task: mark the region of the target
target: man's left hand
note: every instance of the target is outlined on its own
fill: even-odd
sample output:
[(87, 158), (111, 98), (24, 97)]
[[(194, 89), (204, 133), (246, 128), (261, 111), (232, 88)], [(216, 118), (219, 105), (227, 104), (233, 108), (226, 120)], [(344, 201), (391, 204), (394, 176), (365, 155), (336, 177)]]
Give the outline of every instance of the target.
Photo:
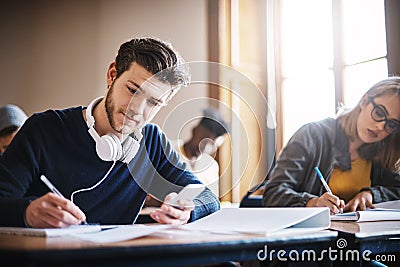
[(179, 206), (175, 207), (168, 204), (169, 200), (176, 196), (176, 193), (171, 193), (166, 196), (163, 204), (161, 205), (160, 209), (155, 210), (150, 213), (151, 218), (159, 223), (166, 224), (181, 225), (186, 223), (189, 221), (191, 213), (195, 206), (193, 201), (189, 201), (183, 200), (179, 201)]

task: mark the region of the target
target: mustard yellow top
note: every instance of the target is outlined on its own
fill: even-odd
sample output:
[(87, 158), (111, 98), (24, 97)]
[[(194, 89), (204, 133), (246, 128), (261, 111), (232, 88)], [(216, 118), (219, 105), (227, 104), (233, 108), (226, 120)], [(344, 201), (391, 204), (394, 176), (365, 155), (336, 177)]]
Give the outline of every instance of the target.
[(346, 203), (354, 197), (361, 189), (366, 187), (370, 187), (371, 184), (370, 175), (372, 163), (370, 160), (366, 160), (361, 158), (352, 161), (351, 170), (345, 171), (339, 169), (335, 167), (332, 173), (328, 184), (333, 194), (336, 195), (345, 201)]

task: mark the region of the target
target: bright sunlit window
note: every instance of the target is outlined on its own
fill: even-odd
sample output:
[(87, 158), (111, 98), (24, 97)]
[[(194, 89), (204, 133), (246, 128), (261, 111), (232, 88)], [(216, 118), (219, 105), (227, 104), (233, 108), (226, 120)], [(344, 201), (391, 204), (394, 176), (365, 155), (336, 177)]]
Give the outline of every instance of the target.
[(384, 0), (281, 0), (280, 5), (280, 32), (281, 101), (283, 128), (283, 146), (301, 125), (335, 115), (338, 104), (342, 103), (349, 107), (355, 105), (363, 93), (374, 83), (388, 75), (386, 55), (386, 38), (384, 8)]
[(388, 75), (386, 54), (387, 56), (384, 4), (384, 0), (347, 0), (342, 2), (343, 8), (343, 37), (344, 60), (343, 101), (346, 105), (352, 106), (356, 104), (362, 94), (374, 83)]

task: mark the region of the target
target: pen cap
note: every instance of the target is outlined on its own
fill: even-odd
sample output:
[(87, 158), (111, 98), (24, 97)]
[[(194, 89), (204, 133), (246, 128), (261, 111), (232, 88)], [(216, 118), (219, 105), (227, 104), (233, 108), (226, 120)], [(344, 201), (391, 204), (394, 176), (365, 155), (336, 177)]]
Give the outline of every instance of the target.
[(323, 176), (318, 167), (316, 167), (314, 168), (317, 174), (320, 179), (323, 179)]

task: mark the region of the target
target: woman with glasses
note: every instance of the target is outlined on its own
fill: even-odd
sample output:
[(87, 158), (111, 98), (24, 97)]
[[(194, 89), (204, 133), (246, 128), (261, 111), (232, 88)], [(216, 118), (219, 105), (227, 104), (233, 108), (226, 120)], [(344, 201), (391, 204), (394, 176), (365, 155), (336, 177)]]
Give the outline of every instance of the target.
[[(400, 199), (400, 77), (390, 77), (375, 84), (364, 94), (357, 105), (349, 110), (342, 109), (335, 118), (328, 118), (324, 120), (307, 124), (300, 128), (291, 138), (280, 154), (264, 191), (263, 202), (265, 206), (284, 206), (329, 207), (332, 214), (342, 211), (364, 210), (368, 207), (373, 208), (374, 203)], [(331, 193), (326, 191), (314, 167), (318, 167), (330, 189)]]

